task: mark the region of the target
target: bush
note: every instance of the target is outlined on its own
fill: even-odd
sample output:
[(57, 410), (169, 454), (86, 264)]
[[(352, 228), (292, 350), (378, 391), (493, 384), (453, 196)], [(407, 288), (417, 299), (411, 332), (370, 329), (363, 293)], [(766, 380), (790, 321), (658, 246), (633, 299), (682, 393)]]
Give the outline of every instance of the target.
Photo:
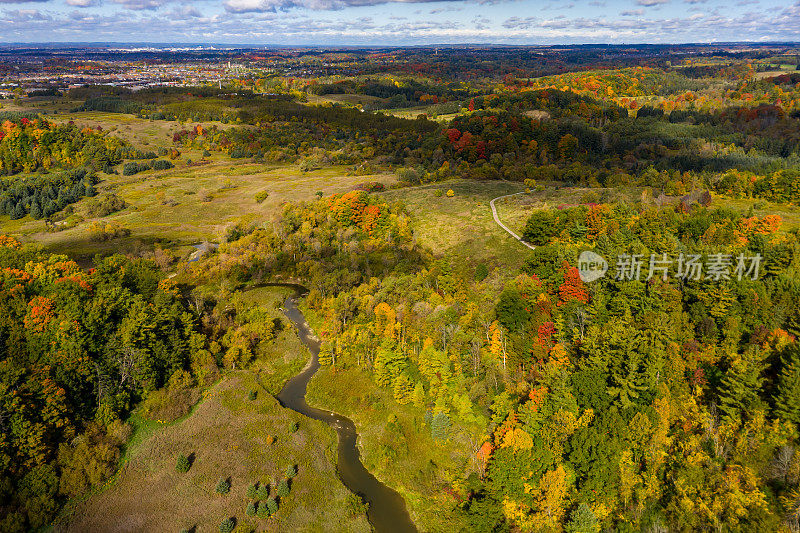
[(298, 431), (300, 426), (299, 423), (300, 422), (295, 422), (291, 425), (290, 430), (291, 431), (289, 432), (294, 433)]
[(123, 176), (130, 176), (151, 169), (150, 165), (145, 162), (128, 162), (123, 165)]
[(257, 504), (254, 502), (250, 502), (247, 506), (246, 510), (246, 514), (249, 516), (255, 516), (257, 512)]
[(127, 203), (121, 198), (115, 194), (105, 194), (98, 198), (95, 198), (86, 203), (86, 216), (91, 217), (104, 217), (127, 207)]
[(152, 169), (157, 170), (166, 170), (174, 168), (174, 164), (167, 160), (157, 160), (152, 163)]
[(483, 263), (477, 265), (475, 272), (474, 279), (479, 282), (484, 280), (488, 275), (488, 267)]
[(348, 516), (352, 518), (366, 514), (366, 513), (370, 505), (359, 496), (351, 493), (346, 497), (345, 509)]
[(191, 464), (189, 458), (182, 454), (178, 456), (176, 464), (176, 471), (181, 473), (185, 473), (189, 471)]
[(273, 445), (276, 440), (275, 436), (271, 435), (267, 435), (265, 440), (266, 440), (267, 445)]
[(231, 533), (234, 529), (236, 524), (234, 518), (227, 518), (222, 521), (219, 527), (220, 533)]
[(261, 191), (257, 193), (256, 192), (255, 198), (256, 202), (260, 204), (261, 203), (269, 197), (269, 193), (266, 191)]
[(230, 480), (226, 479), (220, 479), (217, 484), (215, 491), (220, 494), (229, 494), (231, 486)]
[(453, 197), (455, 193), (454, 192), (452, 189), (449, 189), (446, 193), (447, 197)]
[(250, 392), (249, 390), (248, 399), (251, 401), (255, 401), (257, 398), (257, 391), (253, 390), (251, 390)]

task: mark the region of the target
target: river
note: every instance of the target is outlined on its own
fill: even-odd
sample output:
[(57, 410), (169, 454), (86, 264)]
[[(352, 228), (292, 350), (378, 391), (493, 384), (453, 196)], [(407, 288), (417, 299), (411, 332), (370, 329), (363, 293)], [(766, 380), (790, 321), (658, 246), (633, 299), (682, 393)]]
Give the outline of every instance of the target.
[(296, 294), (289, 297), (284, 304), (285, 315), (296, 327), (301, 341), (308, 349), (312, 356), (309, 362), (301, 372), (287, 381), (277, 398), (282, 405), (310, 418), (322, 421), (334, 428), (338, 436), (337, 471), (344, 485), (352, 492), (361, 496), (369, 504), (367, 518), (376, 533), (401, 533), (417, 531), (409, 515), (404, 501), (400, 494), (378, 481), (362, 464), (357, 446), (358, 435), (354, 423), (349, 418), (333, 412), (310, 407), (306, 402), (305, 397), (308, 383), (320, 366), (318, 359), (320, 341), (312, 331), (304, 316), (297, 306), (297, 300), (307, 294), (307, 290), (302, 286), (290, 284), (274, 284), (293, 288)]

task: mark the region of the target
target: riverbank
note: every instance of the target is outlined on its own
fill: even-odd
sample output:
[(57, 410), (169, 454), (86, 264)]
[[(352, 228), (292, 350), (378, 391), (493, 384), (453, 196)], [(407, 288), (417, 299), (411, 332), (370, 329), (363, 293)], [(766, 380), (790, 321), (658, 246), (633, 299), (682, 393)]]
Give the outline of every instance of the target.
[[(371, 529), (364, 516), (347, 517), (348, 492), (339, 479), (334, 466), (337, 442), (335, 433), (324, 424), (282, 408), (274, 398), (259, 387), (254, 374), (249, 371), (237, 371), (229, 374), (212, 387), (187, 419), (157, 432), (140, 445), (135, 454), (121, 472), (116, 483), (79, 506), (69, 525), (56, 530), (68, 532), (99, 531), (106, 533), (142, 531), (178, 531), (195, 527), (197, 531), (216, 531), (223, 518), (235, 517), (243, 531), (367, 532)], [(297, 465), (297, 475), (292, 481), (291, 494), (282, 500), (279, 512), (268, 520), (246, 516), (247, 487), (253, 483), (280, 479), (289, 463)], [(192, 466), (186, 474), (175, 471), (177, 454), (194, 454)], [(223, 495), (215, 493), (215, 486), (220, 478), (230, 478), (230, 493)], [(250, 390), (257, 391), (256, 400), (249, 400)], [(299, 429), (292, 431), (295, 423), (299, 424)]]

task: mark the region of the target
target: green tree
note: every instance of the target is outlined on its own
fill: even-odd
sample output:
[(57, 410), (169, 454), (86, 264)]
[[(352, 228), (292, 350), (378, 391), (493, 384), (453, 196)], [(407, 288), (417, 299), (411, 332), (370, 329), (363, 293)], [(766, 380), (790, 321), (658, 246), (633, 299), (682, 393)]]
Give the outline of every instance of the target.
[(191, 465), (190, 461), (188, 457), (182, 454), (180, 454), (177, 459), (176, 464), (176, 471), (182, 473), (186, 473), (190, 469)]
[(215, 491), (220, 494), (229, 494), (231, 486), (231, 482), (227, 479), (220, 479), (216, 486)]
[(278, 484), (276, 488), (276, 492), (277, 496), (283, 498), (289, 495), (290, 490), (288, 481), (285, 479), (281, 479)]
[(600, 529), (600, 525), (594, 513), (585, 503), (582, 503), (571, 513), (569, 522), (567, 524), (566, 529), (567, 533), (597, 533)]
[(797, 342), (786, 349), (781, 360), (781, 368), (775, 400), (775, 412), (778, 417), (784, 420), (792, 422), (800, 427), (800, 347)]
[(433, 438), (440, 441), (444, 441), (448, 439), (451, 424), (449, 416), (441, 411), (435, 414), (431, 423), (431, 434)]

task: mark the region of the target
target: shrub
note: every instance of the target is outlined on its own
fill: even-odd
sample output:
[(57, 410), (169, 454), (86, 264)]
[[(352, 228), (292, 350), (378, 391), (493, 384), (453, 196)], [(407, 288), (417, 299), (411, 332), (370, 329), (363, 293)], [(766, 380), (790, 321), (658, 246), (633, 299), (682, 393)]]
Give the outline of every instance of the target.
[(178, 456), (176, 464), (176, 471), (181, 473), (185, 473), (189, 471), (191, 464), (188, 457), (182, 454)]
[(257, 504), (254, 502), (250, 502), (247, 506), (246, 510), (246, 514), (249, 516), (255, 516), (257, 512)]
[(438, 189), (434, 191), (434, 196), (436, 197), (440, 197), (443, 195), (443, 191), (440, 189)]
[(270, 497), (266, 502), (266, 506), (270, 515), (275, 514), (278, 510), (278, 504), (275, 498), (274, 497)]
[(484, 280), (488, 275), (488, 267), (483, 263), (477, 265), (475, 272), (474, 279), (479, 282)]
[(166, 170), (174, 168), (174, 164), (167, 160), (155, 160), (152, 164), (152, 169), (157, 170)]
[(127, 207), (127, 203), (121, 198), (115, 194), (105, 194), (98, 198), (95, 198), (86, 203), (86, 215), (89, 217), (103, 217), (123, 209)]
[(446, 193), (447, 197), (453, 197), (455, 193), (454, 192), (452, 189), (449, 189)]
[(359, 496), (351, 493), (346, 497), (345, 509), (348, 516), (352, 518), (366, 514), (366, 513), (370, 505)]
[(130, 176), (151, 169), (150, 165), (145, 162), (128, 162), (123, 165), (123, 176)]
[(256, 484), (251, 484), (248, 488), (246, 492), (246, 494), (247, 498), (255, 500), (256, 499), (257, 499), (258, 488)]
[(282, 479), (278, 484), (276, 490), (277, 495), (282, 498), (288, 496), (290, 490), (288, 482), (286, 479)]
[(271, 435), (267, 435), (265, 440), (266, 440), (267, 445), (273, 445), (276, 439), (275, 436)]
[(220, 494), (227, 494), (230, 492), (231, 484), (228, 479), (220, 479), (217, 484), (215, 491)]
[(289, 465), (286, 470), (286, 478), (291, 479), (295, 477), (297, 473), (297, 467), (294, 465)]
[(231, 533), (234, 529), (236, 524), (234, 518), (225, 518), (220, 524), (219, 529), (220, 533)]
[(266, 191), (261, 191), (257, 193), (256, 192), (255, 198), (256, 202), (260, 204), (261, 203), (269, 197), (269, 193)]
[(299, 422), (296, 421), (291, 425), (290, 430), (291, 433), (294, 433), (298, 431), (300, 426)]
[(249, 390), (248, 399), (251, 401), (255, 401), (257, 398), (257, 391), (253, 390), (251, 390), (250, 392)]

